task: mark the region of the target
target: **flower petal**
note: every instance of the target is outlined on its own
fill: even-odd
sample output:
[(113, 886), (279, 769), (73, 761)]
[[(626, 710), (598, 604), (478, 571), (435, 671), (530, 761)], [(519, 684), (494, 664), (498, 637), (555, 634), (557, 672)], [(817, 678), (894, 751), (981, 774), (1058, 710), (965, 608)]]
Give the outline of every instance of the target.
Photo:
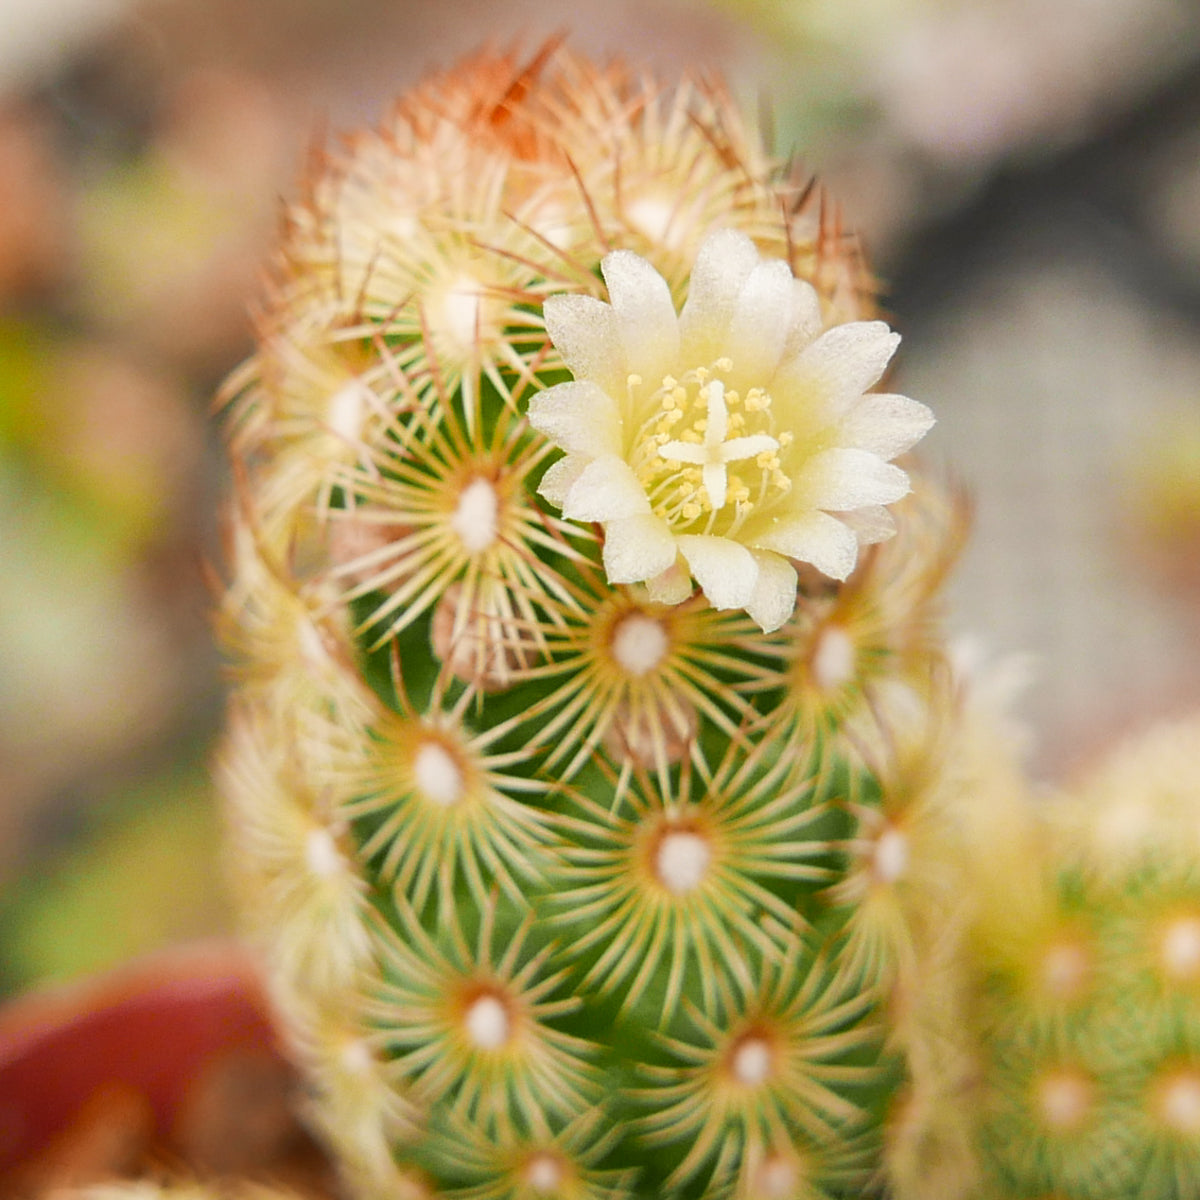
[(833, 511), (851, 510), (868, 506), (890, 504), (908, 494), (910, 485), (907, 474), (900, 468), (887, 463), (868, 451), (848, 448), (830, 448), (812, 457), (805, 468), (804, 486), (806, 498), (816, 508)]
[(849, 411), (839, 424), (840, 439), (843, 443), (872, 453), (884, 460), (889, 460), (908, 449), (923, 437), (935, 422), (934, 414), (924, 404), (901, 395), (872, 393), (865, 395)]
[(583, 521), (608, 521), (650, 512), (650, 505), (643, 488), (632, 469), (625, 461), (614, 455), (606, 455), (588, 463), (572, 485), (562, 506), (563, 517)]
[(740, 231), (725, 229), (711, 234), (700, 245), (690, 278), (688, 297), (678, 318), (683, 356), (690, 362), (705, 363), (719, 356), (725, 350), (725, 337), (742, 287), (760, 260), (758, 252), (750, 238)]
[(644, 259), (629, 250), (616, 250), (605, 256), (601, 265), (624, 350), (627, 372), (640, 374), (652, 388), (657, 387), (664, 375), (676, 367), (679, 349), (678, 319), (669, 288), (662, 276)]
[(622, 450), (621, 419), (617, 405), (599, 385), (590, 380), (563, 382), (533, 396), (527, 412), (530, 425), (564, 450), (593, 457), (604, 455), (620, 455)]
[(760, 570), (753, 594), (746, 607), (749, 616), (767, 633), (773, 632), (785, 623), (794, 610), (797, 598), (797, 573), (788, 561), (778, 554), (767, 551), (751, 551)]
[(784, 352), (784, 358), (791, 358), (797, 355), (821, 333), (823, 323), (819, 299), (813, 286), (805, 280), (793, 279), (791, 309), (792, 317)]
[(729, 328), (727, 344), (737, 378), (750, 385), (751, 381), (761, 383), (773, 375), (780, 362), (792, 323), (793, 275), (787, 263), (779, 258), (758, 263), (747, 278), (737, 297)]
[(823, 573), (833, 579), (845, 579), (853, 569), (857, 560), (858, 541), (854, 533), (845, 524), (825, 512), (813, 511), (782, 519), (767, 532), (756, 539), (755, 548), (773, 550), (796, 560), (810, 563)]
[(847, 525), (854, 533), (860, 546), (875, 544), (885, 541), (894, 536), (897, 530), (895, 519), (887, 508), (880, 506), (868, 506), (863, 508), (839, 513), (838, 519)]
[(575, 378), (593, 380), (611, 395), (620, 396), (624, 394), (627, 372), (617, 316), (609, 305), (592, 296), (573, 294), (548, 296), (544, 303), (543, 312), (547, 333)]
[(567, 494), (589, 462), (588, 457), (577, 455), (569, 455), (553, 463), (545, 472), (538, 488), (538, 493), (561, 511), (566, 501)]
[(668, 569), (648, 580), (646, 584), (650, 600), (665, 605), (676, 605), (688, 599), (694, 590), (690, 573), (684, 560), (677, 554), (675, 562)]
[(604, 528), (603, 562), (608, 580), (613, 584), (652, 581), (674, 566), (677, 556), (676, 542), (665, 522), (651, 513), (647, 513), (608, 521)]
[(846, 323), (827, 330), (780, 370), (771, 386), (773, 393), (783, 388), (821, 397), (829, 407), (830, 417), (835, 419), (843, 415), (848, 406), (879, 380), (900, 340), (883, 321)]
[(693, 576), (713, 607), (718, 609), (745, 608), (753, 599), (759, 568), (754, 556), (745, 546), (728, 538), (705, 535), (683, 535), (676, 539), (680, 551), (686, 560)]

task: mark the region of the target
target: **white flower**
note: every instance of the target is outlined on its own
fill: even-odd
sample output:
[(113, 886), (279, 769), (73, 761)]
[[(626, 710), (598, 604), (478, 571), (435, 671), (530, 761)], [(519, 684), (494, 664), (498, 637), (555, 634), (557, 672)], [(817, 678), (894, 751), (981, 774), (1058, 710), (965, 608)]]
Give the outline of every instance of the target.
[(934, 422), (927, 407), (902, 395), (864, 394), (879, 380), (900, 339), (881, 321), (853, 322), (823, 330), (817, 294), (781, 260), (762, 260), (748, 236), (726, 229), (708, 237), (698, 251), (685, 307), (677, 315), (667, 284), (649, 263), (626, 249), (609, 253), (601, 264), (611, 303), (581, 295), (551, 296), (544, 307), (547, 331), (575, 378), (535, 396), (529, 407), (530, 424), (567, 453), (544, 476), (539, 492), (569, 519), (601, 523), (604, 531), (603, 562), (610, 583), (646, 582), (653, 600), (675, 604), (690, 595), (693, 578), (716, 609), (743, 608), (767, 632), (782, 625), (796, 605), (796, 572), (789, 559), (810, 563), (832, 578), (844, 579), (855, 566), (859, 545), (889, 537), (894, 528), (885, 507), (909, 492), (908, 476), (888, 461), (914, 444)]

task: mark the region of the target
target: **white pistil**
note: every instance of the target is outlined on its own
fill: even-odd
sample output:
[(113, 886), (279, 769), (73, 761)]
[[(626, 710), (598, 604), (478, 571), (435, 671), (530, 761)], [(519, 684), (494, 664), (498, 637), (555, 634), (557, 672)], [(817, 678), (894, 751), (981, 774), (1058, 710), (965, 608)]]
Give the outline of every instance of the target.
[(439, 806), (449, 807), (461, 799), (464, 791), (464, 782), (461, 769), (447, 750), (436, 741), (427, 741), (418, 750), (415, 758), (413, 771), (416, 785), (423, 796)]
[(757, 434), (727, 439), (729, 421), (724, 382), (714, 379), (705, 384), (702, 391), (706, 404), (706, 416), (704, 424), (704, 440), (702, 444), (679, 440), (669, 441), (658, 449), (659, 456), (666, 460), (700, 466), (704, 485), (714, 512), (723, 508), (727, 502), (728, 482), (727, 464), (754, 458), (761, 454), (779, 450), (779, 441), (768, 434)]

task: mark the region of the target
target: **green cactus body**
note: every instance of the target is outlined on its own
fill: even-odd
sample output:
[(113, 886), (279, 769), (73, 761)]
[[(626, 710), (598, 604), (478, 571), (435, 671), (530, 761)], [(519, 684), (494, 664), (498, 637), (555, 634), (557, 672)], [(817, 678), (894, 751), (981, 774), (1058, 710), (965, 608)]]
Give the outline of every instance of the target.
[(673, 90), (550, 50), (522, 69), (508, 56), (478, 58), (417, 88), (379, 132), (360, 136), (315, 166), (305, 200), (291, 209), (256, 356), (229, 385), (229, 436), (237, 486), (228, 521), (232, 578), (220, 618), (236, 684), (222, 765), (237, 886), (284, 1024), (312, 1085), (312, 1110), (361, 1196), (590, 1200), (624, 1196), (778, 1198), (852, 1195), (875, 1180), (905, 1040), (887, 1018), (940, 897), (906, 870), (936, 779), (938, 733), (950, 715), (933, 606), (961, 535), (961, 509), (925, 483), (890, 511), (909, 483), (891, 462), (931, 420), (914, 401), (872, 392), (896, 339), (874, 320), (858, 259), (818, 194), (766, 156), (718, 89), (689, 82)]

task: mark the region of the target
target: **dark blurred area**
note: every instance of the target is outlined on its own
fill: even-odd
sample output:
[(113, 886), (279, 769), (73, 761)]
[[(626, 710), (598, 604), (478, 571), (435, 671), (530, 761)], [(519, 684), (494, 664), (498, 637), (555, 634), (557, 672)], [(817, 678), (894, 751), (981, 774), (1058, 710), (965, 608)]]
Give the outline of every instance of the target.
[(206, 770), (221, 720), (221, 678), (208, 620), (224, 470), (210, 397), (251, 346), (249, 317), (283, 198), (295, 193), (305, 149), (342, 129), (378, 118), (397, 90), (482, 43), (529, 45), (564, 30), (577, 48), (649, 62), (666, 73), (719, 69), (751, 107), (765, 97), (777, 150), (796, 154), (827, 182), (881, 277), (886, 311), (905, 337), (896, 387), (932, 405), (940, 419), (925, 456), (974, 493), (978, 528), (953, 594), (952, 627), (965, 636), (963, 659), (1001, 710), (1028, 727), (1032, 768), (1046, 776), (1069, 770), (1114, 733), (1200, 701), (1200, 9), (1180, 0), (740, 0), (678, 2), (414, 0), (4, 0), (0, 31), (0, 994), (108, 966), (158, 947), (228, 929), (219, 862), (219, 817)]

